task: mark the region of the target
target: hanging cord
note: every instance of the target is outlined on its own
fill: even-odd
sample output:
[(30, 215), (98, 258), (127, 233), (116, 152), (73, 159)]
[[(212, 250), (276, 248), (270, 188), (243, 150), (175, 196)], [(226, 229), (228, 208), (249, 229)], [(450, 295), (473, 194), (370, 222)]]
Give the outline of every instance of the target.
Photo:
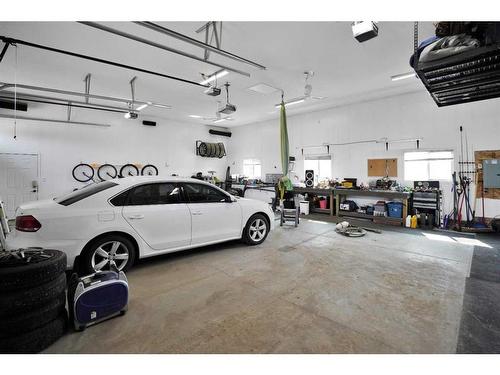
[(418, 29), (419, 27), (418, 22), (414, 22), (414, 62), (413, 60), (414, 70), (417, 71), (418, 69), (418, 61), (419, 59), (417, 54), (418, 50)]
[(14, 132), (13, 139), (17, 141), (17, 79), (18, 59), (18, 47), (16, 43), (15, 46), (15, 60), (14, 81)]

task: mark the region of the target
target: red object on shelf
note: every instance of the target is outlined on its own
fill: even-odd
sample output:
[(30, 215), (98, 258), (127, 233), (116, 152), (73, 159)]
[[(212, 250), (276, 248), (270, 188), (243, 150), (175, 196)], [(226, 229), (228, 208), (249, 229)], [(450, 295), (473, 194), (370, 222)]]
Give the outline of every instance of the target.
[(319, 201), (319, 205), (321, 209), (326, 209), (327, 207), (327, 200), (324, 199)]

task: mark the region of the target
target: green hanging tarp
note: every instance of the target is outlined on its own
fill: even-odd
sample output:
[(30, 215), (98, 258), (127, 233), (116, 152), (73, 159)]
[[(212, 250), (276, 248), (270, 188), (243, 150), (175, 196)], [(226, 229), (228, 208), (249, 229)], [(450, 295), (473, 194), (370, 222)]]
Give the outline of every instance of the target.
[(287, 127), (286, 112), (283, 100), (281, 104), (280, 115), (280, 135), (281, 155), (281, 159), (283, 177), (288, 175), (289, 157), (289, 144)]

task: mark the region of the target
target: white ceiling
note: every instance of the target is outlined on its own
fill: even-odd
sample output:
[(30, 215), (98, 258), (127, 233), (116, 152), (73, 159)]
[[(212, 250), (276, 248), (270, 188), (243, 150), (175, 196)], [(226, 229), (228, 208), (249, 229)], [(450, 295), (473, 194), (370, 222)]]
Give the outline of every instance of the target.
[[(313, 95), (328, 97), (320, 101), (311, 101), (288, 107), (289, 114), (305, 112), (421, 90), (423, 86), (415, 79), (392, 82), (389, 76), (410, 71), (408, 60), (413, 50), (413, 22), (379, 22), (379, 37), (361, 44), (353, 38), (350, 23), (344, 22), (223, 22), (222, 49), (260, 63), (268, 68), (263, 70), (212, 54), (209, 59), (251, 73), (251, 78), (232, 73), (223, 78), (231, 83), (231, 102), (237, 106), (235, 121), (218, 123), (219, 126), (236, 126), (278, 117), (274, 105), (280, 101), (280, 92), (267, 95), (255, 93), (246, 89), (258, 83), (264, 83), (285, 90), (285, 99), (304, 95), (304, 70), (313, 70), (315, 75), (312, 81)], [(70, 90), (84, 91), (83, 79), (87, 73), (92, 73), (91, 92), (95, 94), (130, 97), (129, 79), (137, 75), (136, 99), (152, 101), (172, 105), (173, 109), (168, 111), (154, 108), (144, 109), (144, 116), (148, 115), (187, 122), (205, 124), (209, 122), (187, 117), (192, 114), (210, 117), (214, 115), (217, 100), (226, 100), (224, 95), (215, 98), (204, 95), (203, 88), (162, 78), (24, 46), (18, 48), (17, 82), (24, 84), (46, 86)], [(196, 81), (200, 81), (200, 72), (211, 74), (219, 68), (73, 22), (0, 22), (0, 34), (11, 37), (132, 65)], [(203, 57), (203, 50), (178, 40), (127, 22), (114, 22), (106, 25)], [(14, 82), (15, 63), (14, 49), (10, 48), (0, 67), (0, 81)], [(204, 39), (194, 32), (203, 22), (165, 22), (161, 25), (195, 38)], [(421, 39), (433, 34), (432, 23), (426, 22), (420, 24)]]

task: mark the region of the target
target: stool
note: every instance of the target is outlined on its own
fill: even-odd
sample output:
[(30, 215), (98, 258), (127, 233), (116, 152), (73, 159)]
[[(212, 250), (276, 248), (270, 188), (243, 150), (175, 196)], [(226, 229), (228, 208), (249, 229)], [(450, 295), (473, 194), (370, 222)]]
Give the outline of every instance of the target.
[(291, 209), (284, 208), (282, 207), (281, 209), (280, 226), (283, 226), (283, 224), (289, 222), (293, 222), (295, 227), (297, 227), (299, 223), (299, 207), (298, 207)]

